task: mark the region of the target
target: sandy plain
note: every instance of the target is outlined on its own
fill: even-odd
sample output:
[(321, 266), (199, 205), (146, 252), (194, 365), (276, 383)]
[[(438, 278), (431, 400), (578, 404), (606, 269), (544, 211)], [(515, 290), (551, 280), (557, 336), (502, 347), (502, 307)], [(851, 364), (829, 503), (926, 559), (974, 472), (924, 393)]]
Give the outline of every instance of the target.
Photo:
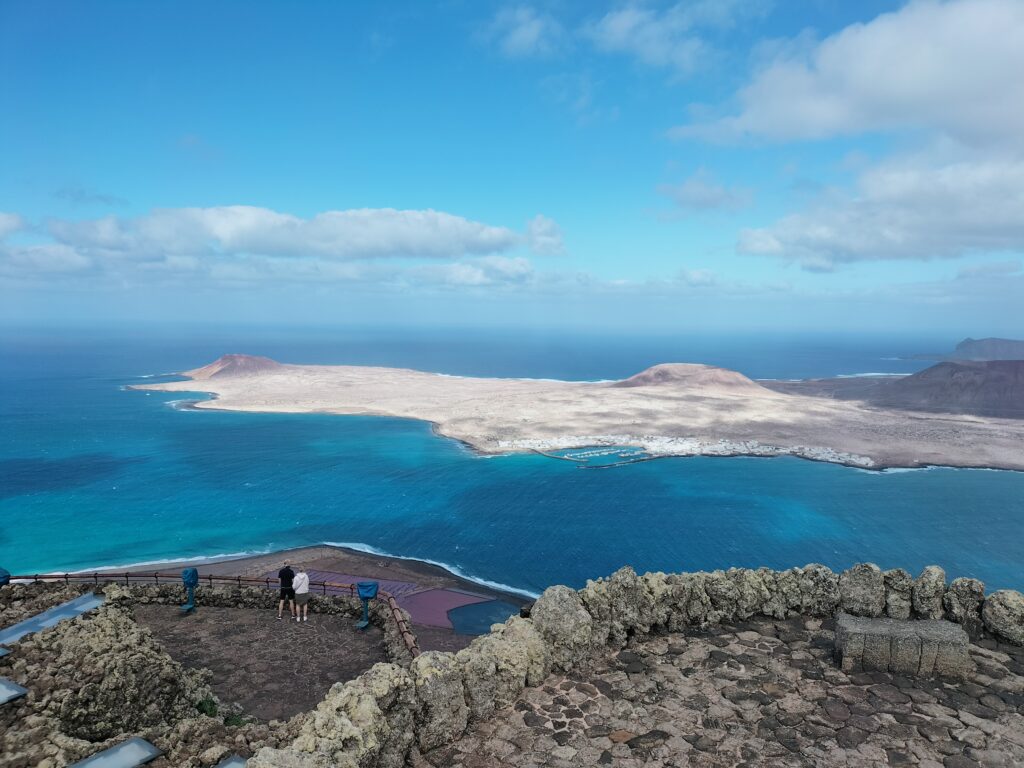
[(550, 380), (458, 377), (405, 369), (361, 366), (288, 365), (243, 355), (231, 355), (184, 374), (189, 380), (138, 385), (132, 388), (170, 392), (206, 392), (215, 399), (196, 402), (195, 408), (253, 412), (359, 414), (417, 419), (432, 423), (436, 432), (488, 454), (601, 446), (633, 446), (653, 456), (738, 455), (768, 456), (789, 455), (869, 469), (939, 465), (1024, 470), (1024, 420), (884, 409), (863, 403), (773, 391), (734, 371), (696, 364), (663, 364), (619, 382), (574, 382)]

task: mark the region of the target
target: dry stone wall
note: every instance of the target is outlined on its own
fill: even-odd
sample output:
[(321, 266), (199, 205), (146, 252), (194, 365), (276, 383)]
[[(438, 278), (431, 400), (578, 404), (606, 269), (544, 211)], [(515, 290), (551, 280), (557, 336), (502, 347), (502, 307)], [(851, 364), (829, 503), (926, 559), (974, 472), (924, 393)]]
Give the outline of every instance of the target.
[(250, 768), (323, 768), (331, 764), (345, 768), (387, 768), (403, 765), (412, 750), (427, 751), (457, 740), (469, 724), (492, 717), (495, 711), (512, 703), (526, 687), (538, 685), (551, 670), (569, 672), (585, 668), (596, 653), (623, 648), (631, 638), (658, 629), (673, 631), (759, 615), (782, 619), (797, 615), (830, 617), (840, 611), (856, 616), (954, 621), (972, 638), (987, 632), (1024, 646), (1024, 595), (1006, 589), (985, 598), (983, 584), (972, 579), (957, 579), (947, 586), (943, 569), (930, 565), (916, 579), (901, 568), (884, 572), (872, 564), (859, 564), (838, 575), (819, 563), (781, 571), (746, 569), (676, 574), (650, 573), (639, 576), (628, 566), (577, 591), (564, 586), (549, 587), (534, 605), (529, 618), (513, 617), (456, 654), (427, 652), (406, 667), (393, 664), (378, 665), (358, 679), (332, 689), (313, 717), (302, 723), (300, 736), (287, 747), (261, 750), (249, 763)]

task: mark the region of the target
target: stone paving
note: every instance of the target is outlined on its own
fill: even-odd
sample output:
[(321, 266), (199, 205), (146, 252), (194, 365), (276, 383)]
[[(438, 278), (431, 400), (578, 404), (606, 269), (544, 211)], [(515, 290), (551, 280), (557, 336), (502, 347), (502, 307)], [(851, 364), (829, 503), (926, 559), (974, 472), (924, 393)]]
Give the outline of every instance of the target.
[(224, 704), (239, 704), (245, 714), (266, 721), (287, 719), (299, 713), (314, 709), (334, 683), (353, 679), (377, 662), (387, 661), (381, 630), (373, 626), (362, 632), (355, 629), (351, 617), (310, 614), (308, 622), (277, 621), (276, 612), (236, 608), (200, 607), (195, 614), (182, 617), (176, 607), (161, 605), (139, 605), (133, 610), (136, 622), (150, 629), (170, 656), (188, 668), (212, 670), (210, 686)]
[(935, 768), (1024, 765), (1024, 649), (983, 638), (969, 647), (975, 670), (964, 680), (935, 678), (913, 679), (884, 672), (841, 672), (833, 657), (834, 622), (809, 619), (778, 621), (766, 619), (638, 639), (626, 650), (595, 660), (590, 673), (570, 676), (551, 675), (540, 688), (527, 688), (514, 706), (472, 726), (460, 741), (415, 759), (414, 764), (450, 768), (493, 768), (595, 766), (670, 768), (678, 766), (921, 766)]

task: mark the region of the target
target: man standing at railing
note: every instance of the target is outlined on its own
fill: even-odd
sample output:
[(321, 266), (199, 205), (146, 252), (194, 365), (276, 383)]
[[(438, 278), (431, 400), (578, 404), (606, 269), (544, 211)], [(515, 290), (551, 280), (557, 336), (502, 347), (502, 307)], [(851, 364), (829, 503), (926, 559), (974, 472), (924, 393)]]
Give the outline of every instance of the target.
[(295, 577), (295, 573), (290, 566), (288, 561), (286, 560), (282, 569), (279, 571), (278, 576), (280, 583), (280, 598), (277, 619), (281, 620), (284, 607), (287, 601), (290, 607), (289, 610), (292, 617), (296, 616), (295, 595), (293, 587), (293, 581)]

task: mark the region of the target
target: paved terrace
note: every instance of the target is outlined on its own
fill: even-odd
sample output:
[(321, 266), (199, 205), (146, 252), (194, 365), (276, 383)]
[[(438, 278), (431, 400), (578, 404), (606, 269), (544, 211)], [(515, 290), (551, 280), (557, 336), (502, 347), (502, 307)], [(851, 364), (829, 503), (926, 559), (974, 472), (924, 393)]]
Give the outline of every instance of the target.
[(983, 640), (969, 649), (977, 670), (965, 681), (903, 678), (886, 673), (843, 673), (832, 658), (833, 622), (802, 618), (778, 622), (767, 619), (651, 637), (628, 649), (599, 658), (589, 674), (569, 676), (551, 675), (542, 687), (526, 689), (514, 706), (473, 727), (454, 745), (436, 749), (416, 764), (450, 768), (505, 768), (591, 766), (666, 768), (681, 766), (922, 766), (929, 768), (1024, 765), (1024, 648)]
[(372, 626), (364, 631), (355, 630), (352, 617), (315, 615), (303, 623), (287, 620), (277, 621), (275, 611), (244, 608), (201, 607), (193, 614), (182, 616), (176, 607), (164, 605), (139, 605), (134, 608), (135, 621), (149, 629), (171, 657), (190, 669), (208, 669), (213, 673), (209, 684), (221, 702), (240, 704), (244, 713), (266, 721), (287, 719), (301, 712), (313, 710), (334, 683), (354, 678), (377, 662), (387, 661), (380, 628)]

